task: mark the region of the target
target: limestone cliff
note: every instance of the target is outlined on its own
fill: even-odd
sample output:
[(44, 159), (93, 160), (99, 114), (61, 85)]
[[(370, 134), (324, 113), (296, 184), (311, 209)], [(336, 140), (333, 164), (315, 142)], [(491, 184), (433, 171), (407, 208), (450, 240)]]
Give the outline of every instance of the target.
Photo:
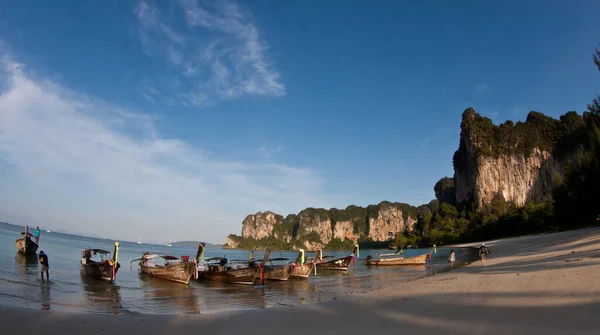
[(233, 248), (258, 248), (265, 245), (285, 249), (297, 249), (314, 250), (318, 248), (347, 249), (358, 241), (389, 242), (397, 232), (411, 231), (416, 222), (419, 209), (410, 205), (385, 201), (377, 205), (371, 205), (365, 208), (351, 205), (342, 210), (333, 208), (328, 210), (324, 209), (307, 208), (296, 215), (292, 213), (285, 218), (270, 211), (248, 215), (242, 223), (242, 236), (230, 235), (227, 239), (226, 247)]
[(522, 206), (528, 201), (541, 202), (547, 201), (552, 193), (553, 180), (562, 178), (568, 155), (557, 156), (557, 135), (564, 126), (561, 122), (535, 112), (529, 114), (525, 123), (514, 124), (509, 121), (496, 127), (489, 119), (481, 116), (471, 109), (467, 109), (463, 114), (459, 148), (454, 156), (456, 202), (460, 202), (473, 200), (479, 209), (491, 203), (493, 198), (500, 195), (507, 201)]
[(402, 232), (406, 230), (411, 231), (416, 221), (416, 215), (413, 217), (407, 215), (406, 219), (401, 207), (388, 202), (382, 202), (379, 206), (378, 210), (373, 215), (369, 215), (369, 232), (368, 236), (375, 241), (384, 241), (389, 239), (399, 232)]
[(278, 218), (281, 222), (281, 216), (269, 211), (263, 213), (259, 212), (254, 215), (248, 215), (242, 223), (242, 236), (257, 239), (261, 239), (269, 236), (273, 230), (273, 228), (278, 222)]

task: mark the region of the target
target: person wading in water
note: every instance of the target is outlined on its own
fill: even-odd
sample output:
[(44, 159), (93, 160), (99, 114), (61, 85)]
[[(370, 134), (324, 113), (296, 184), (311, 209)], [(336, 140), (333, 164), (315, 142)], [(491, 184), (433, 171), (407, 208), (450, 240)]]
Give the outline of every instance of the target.
[(48, 256), (43, 252), (45, 251), (40, 251), (39, 256), (39, 261), (41, 268), (41, 274), (42, 282), (44, 282), (44, 271), (46, 274), (46, 278), (49, 283), (49, 263)]

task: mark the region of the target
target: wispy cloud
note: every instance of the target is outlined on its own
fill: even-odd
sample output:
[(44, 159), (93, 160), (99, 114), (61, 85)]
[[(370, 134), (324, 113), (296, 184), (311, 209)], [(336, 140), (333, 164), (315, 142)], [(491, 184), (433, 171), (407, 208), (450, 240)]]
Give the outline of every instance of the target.
[(157, 98), (161, 99), (165, 99), (164, 98), (157, 88), (153, 81), (147, 78), (143, 78), (137, 83), (136, 88), (137, 92), (148, 101), (152, 103), (156, 103)]
[(138, 23), (138, 35), (145, 51), (151, 55), (165, 58), (168, 64), (173, 67), (188, 84), (175, 90), (174, 94), (187, 103), (193, 105), (203, 105), (215, 99), (227, 99), (247, 95), (272, 96), (285, 96), (285, 88), (280, 79), (279, 74), (267, 57), (269, 46), (261, 37), (257, 26), (249, 14), (236, 4), (225, 0), (200, 5), (196, 0), (183, 0), (175, 4), (175, 13), (180, 14), (185, 21), (185, 25), (177, 24), (178, 15), (169, 19), (151, 2), (144, 0), (138, 3), (134, 10)]
[[(48, 79), (35, 77), (21, 65), (4, 56), (0, 64), (0, 166), (10, 166), (12, 172), (4, 176), (0, 190), (0, 213), (7, 213), (21, 207), (21, 213), (35, 213), (35, 219), (45, 222), (52, 221), (71, 228), (83, 225), (99, 233), (136, 238), (141, 231), (143, 239), (180, 239), (189, 238), (221, 241), (229, 232), (239, 232), (240, 222), (247, 213), (268, 209), (283, 213), (296, 212), (302, 208), (324, 202), (319, 196), (321, 182), (311, 169), (272, 163), (263, 163), (217, 158), (213, 154), (181, 140), (160, 137), (157, 130), (159, 119), (127, 110), (65, 88)], [(178, 227), (162, 232), (159, 227)]]
[(435, 140), (443, 136), (451, 130), (447, 128), (438, 128), (434, 133), (424, 138), (421, 143), (421, 148), (426, 148), (430, 142)]
[(259, 148), (260, 155), (266, 158), (272, 158), (274, 154), (275, 154), (282, 151), (283, 150), (283, 146), (281, 145), (279, 145), (275, 147), (263, 146)]

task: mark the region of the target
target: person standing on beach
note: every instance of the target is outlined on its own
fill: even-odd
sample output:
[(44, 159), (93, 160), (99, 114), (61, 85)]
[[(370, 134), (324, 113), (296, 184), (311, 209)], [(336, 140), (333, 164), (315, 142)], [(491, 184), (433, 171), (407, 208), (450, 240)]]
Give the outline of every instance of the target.
[(45, 251), (40, 251), (39, 256), (39, 262), (41, 266), (41, 274), (42, 282), (44, 282), (44, 271), (46, 274), (46, 278), (49, 283), (49, 263), (48, 256), (43, 252)]
[(39, 244), (40, 231), (39, 226), (37, 226), (35, 231), (34, 234), (36, 244)]
[(481, 260), (481, 264), (484, 265), (484, 261), (486, 256), (490, 253), (489, 249), (485, 246), (485, 243), (482, 243), (481, 247), (479, 249), (479, 253)]
[(449, 260), (451, 268), (452, 268), (454, 263), (456, 260), (456, 255), (453, 249), (452, 249), (449, 256)]

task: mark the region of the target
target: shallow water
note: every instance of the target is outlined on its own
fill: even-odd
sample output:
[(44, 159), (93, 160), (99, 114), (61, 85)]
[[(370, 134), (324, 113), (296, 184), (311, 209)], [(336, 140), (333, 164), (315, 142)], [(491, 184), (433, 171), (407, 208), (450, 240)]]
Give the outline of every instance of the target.
[[(113, 251), (114, 241), (57, 233), (42, 232), (39, 248), (48, 254), (50, 263), (50, 283), (42, 283), (39, 272), (37, 257), (26, 257), (16, 251), (15, 241), (22, 228), (0, 223), (0, 304), (48, 310), (58, 310), (73, 309), (90, 313), (103, 313), (187, 314), (212, 313), (221, 311), (298, 305), (332, 300), (344, 295), (357, 294), (383, 289), (391, 285), (448, 270), (447, 256), (450, 250), (438, 247), (431, 263), (424, 266), (378, 267), (365, 267), (362, 261), (366, 256), (391, 252), (387, 250), (360, 250), (360, 260), (346, 272), (326, 271), (319, 270), (307, 280), (294, 279), (284, 282), (267, 282), (262, 286), (247, 286), (208, 281), (193, 281), (187, 286), (149, 277), (140, 273), (135, 261), (130, 267), (129, 260), (137, 258), (145, 251), (156, 253), (167, 253), (178, 256), (185, 255), (194, 256), (197, 249), (121, 242), (119, 252), (120, 267), (114, 285), (81, 277), (79, 262), (82, 248), (91, 247)], [(248, 259), (248, 251), (220, 249), (206, 249), (204, 257), (224, 256), (230, 259)], [(466, 260), (474, 260), (471, 251), (455, 249), (458, 261), (455, 266)], [(296, 252), (273, 252), (270, 257), (285, 257), (295, 260)], [(407, 249), (404, 256), (411, 256), (426, 253), (429, 249)], [(351, 251), (325, 252), (326, 255), (347, 256)], [(257, 259), (262, 258), (262, 252), (254, 252)]]

